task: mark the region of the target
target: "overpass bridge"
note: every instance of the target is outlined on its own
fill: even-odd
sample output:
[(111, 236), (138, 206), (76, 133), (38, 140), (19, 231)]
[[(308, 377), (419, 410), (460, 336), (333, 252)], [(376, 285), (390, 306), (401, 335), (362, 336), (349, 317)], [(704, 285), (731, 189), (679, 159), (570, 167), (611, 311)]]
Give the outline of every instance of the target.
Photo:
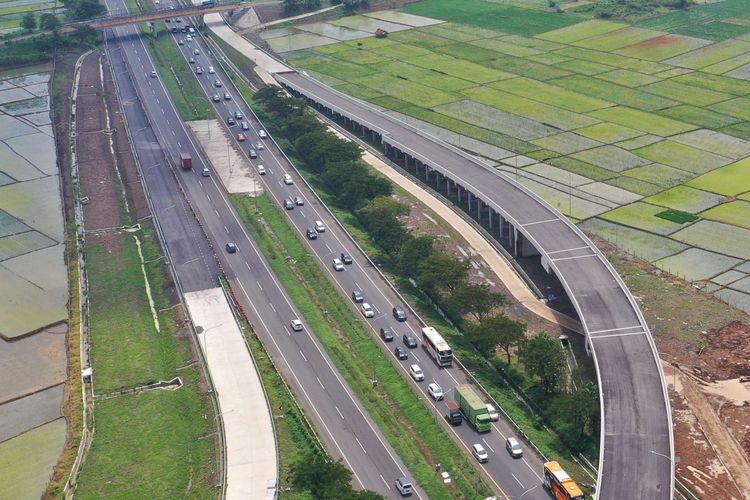
[(146, 11), (135, 13), (128, 12), (114, 13), (103, 17), (90, 20), (67, 23), (63, 29), (63, 32), (70, 32), (75, 31), (76, 27), (87, 25), (95, 29), (103, 29), (132, 24), (150, 22), (181, 17), (197, 16), (215, 12), (223, 12), (235, 10), (251, 6), (248, 2), (241, 1), (216, 4), (209, 6), (194, 5)]
[(489, 168), (465, 153), (367, 105), (298, 72), (283, 72), (274, 75), (281, 85), (341, 125), (382, 147), (387, 156), (486, 225), (493, 237), (516, 256), (537, 258), (542, 267), (560, 281), (577, 312), (586, 334), (587, 349), (593, 356), (598, 376), (601, 412), (600, 451), (596, 498), (604, 500), (670, 500), (674, 493), (674, 448), (671, 412), (664, 379), (656, 349), (645, 319), (622, 279), (593, 243), (561, 213), (523, 186), (496, 170)]

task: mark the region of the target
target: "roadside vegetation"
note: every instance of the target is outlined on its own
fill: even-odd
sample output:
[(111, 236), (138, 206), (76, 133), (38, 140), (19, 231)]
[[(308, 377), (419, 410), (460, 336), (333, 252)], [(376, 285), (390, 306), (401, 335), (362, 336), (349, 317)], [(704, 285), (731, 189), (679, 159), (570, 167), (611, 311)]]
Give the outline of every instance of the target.
[[(580, 482), (589, 483), (580, 468), (568, 459), (571, 451), (598, 457), (599, 429), (598, 391), (595, 385), (582, 383), (577, 373), (572, 374), (577, 384), (569, 383), (564, 351), (559, 341), (542, 332), (527, 338), (525, 325), (509, 318), (503, 313), (504, 297), (491, 291), (486, 285), (472, 283), (467, 280), (469, 263), (445, 252), (431, 236), (411, 236), (402, 219), (410, 209), (390, 196), (392, 187), (389, 181), (375, 174), (359, 159), (360, 151), (356, 144), (338, 138), (307, 110), (303, 102), (285, 97), (275, 89), (266, 88), (254, 94), (265, 122), (316, 188), (359, 238), (365, 238), (370, 254), (394, 276), (403, 290), (409, 290), (431, 322), (447, 335), (458, 356), (489, 390), (544, 453), (561, 461)], [(544, 426), (554, 428), (556, 433), (549, 432)], [(529, 412), (529, 406), (535, 407), (535, 413)]]
[(76, 494), (80, 498), (116, 497), (125, 494), (140, 498), (170, 497), (213, 498), (217, 493), (218, 472), (216, 432), (212, 406), (200, 373), (194, 362), (188, 331), (181, 331), (182, 317), (172, 308), (164, 291), (166, 285), (161, 253), (148, 221), (140, 221), (143, 230), (135, 234), (142, 240), (143, 258), (161, 330), (156, 331), (148, 302), (136, 241), (132, 234), (120, 234), (118, 255), (102, 242), (87, 237), (86, 250), (89, 286), (91, 359), (94, 372), (94, 390), (98, 395), (180, 376), (184, 386), (176, 390), (157, 390), (96, 400), (94, 438), (80, 472)]
[(0, 53), (0, 66), (6, 66), (26, 64), (51, 60), (56, 51), (73, 48), (93, 48), (101, 44), (101, 36), (99, 32), (90, 28), (82, 28), (77, 32), (68, 36), (63, 36), (56, 31), (31, 38), (16, 41), (10, 40), (3, 44)]
[[(466, 457), (446, 435), (444, 430), (415, 394), (405, 379), (373, 341), (372, 337), (341, 297), (338, 291), (316, 263), (296, 234), (288, 224), (279, 208), (265, 195), (254, 200), (242, 195), (232, 195), (232, 201), (278, 277), (342, 374), (396, 451), (409, 466), (410, 472), (431, 498), (474, 498), (478, 495), (489, 496), (491, 492), (484, 484), (478, 472), (471, 466)], [(454, 476), (454, 482), (448, 486), (444, 485), (434, 469), (434, 463), (439, 463)], [(256, 203), (262, 217), (256, 215)], [(377, 385), (373, 387), (372, 379), (378, 379)]]
[(186, 121), (201, 120), (213, 118), (213, 111), (202, 89), (193, 74), (194, 69), (183, 57), (166, 29), (159, 29), (156, 38), (148, 37), (148, 45), (158, 71), (182, 119)]

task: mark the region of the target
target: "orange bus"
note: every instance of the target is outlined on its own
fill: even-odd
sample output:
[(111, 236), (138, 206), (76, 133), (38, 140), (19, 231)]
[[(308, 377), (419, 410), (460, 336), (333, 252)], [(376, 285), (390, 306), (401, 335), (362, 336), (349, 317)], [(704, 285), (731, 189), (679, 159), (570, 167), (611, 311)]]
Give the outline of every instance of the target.
[(548, 488), (556, 500), (584, 500), (584, 494), (580, 488), (561, 467), (558, 462), (552, 461), (544, 464), (543, 482), (545, 487)]

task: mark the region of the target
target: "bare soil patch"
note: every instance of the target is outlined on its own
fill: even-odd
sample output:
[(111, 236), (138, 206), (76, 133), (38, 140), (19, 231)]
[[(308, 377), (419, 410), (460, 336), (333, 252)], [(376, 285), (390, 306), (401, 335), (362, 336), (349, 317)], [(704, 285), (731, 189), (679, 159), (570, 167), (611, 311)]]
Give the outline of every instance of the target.
[[(729, 390), (719, 382), (736, 380), (737, 384), (750, 375), (750, 316), (681, 280), (667, 274), (603, 241), (593, 238), (614, 265), (634, 295), (654, 336), (661, 359), (673, 366), (665, 365), (665, 378), (672, 388), (670, 396), (675, 422), (675, 450), (681, 461), (676, 468), (677, 476), (703, 498), (744, 498), (735, 479), (742, 481), (750, 451), (750, 405), (736, 398), (729, 399)], [(736, 442), (736, 453), (732, 449), (731, 440)], [(717, 449), (722, 442), (731, 444)], [(673, 365), (680, 367), (675, 373)]]
[[(101, 81), (100, 64), (101, 54), (94, 52), (86, 57), (81, 64), (76, 107), (76, 148), (81, 187), (81, 195), (84, 202), (84, 221), (87, 231), (117, 227), (121, 225), (120, 211), (113, 169), (113, 164), (109, 139), (112, 132), (108, 129), (103, 96), (103, 82)], [(110, 252), (119, 254), (120, 248), (116, 238), (105, 238), (101, 240)]]
[(118, 96), (114, 84), (108, 59), (104, 59), (104, 97), (108, 107), (110, 116), (110, 126), (113, 131), (112, 137), (114, 142), (114, 148), (119, 172), (126, 191), (131, 211), (131, 217), (140, 220), (150, 215), (150, 212), (139, 174), (125, 127), (125, 122), (122, 114)]

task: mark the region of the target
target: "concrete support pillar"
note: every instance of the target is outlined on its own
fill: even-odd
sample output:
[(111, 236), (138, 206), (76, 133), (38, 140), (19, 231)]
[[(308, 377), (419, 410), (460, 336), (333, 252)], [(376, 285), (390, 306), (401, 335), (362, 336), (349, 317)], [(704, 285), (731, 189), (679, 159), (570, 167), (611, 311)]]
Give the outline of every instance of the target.
[(488, 213), (488, 227), (491, 233), (493, 222), (493, 212), (494, 212), (492, 208), (489, 208)]
[(451, 196), (451, 182), (453, 182), (449, 179), (446, 179), (446, 193), (448, 198), (452, 197)]
[(483, 204), (482, 200), (477, 197), (476, 202), (477, 200), (477, 220), (481, 222), (482, 218), (482, 212)]
[(459, 185), (456, 186), (457, 190), (457, 203), (460, 207), (461, 201), (463, 188)]

